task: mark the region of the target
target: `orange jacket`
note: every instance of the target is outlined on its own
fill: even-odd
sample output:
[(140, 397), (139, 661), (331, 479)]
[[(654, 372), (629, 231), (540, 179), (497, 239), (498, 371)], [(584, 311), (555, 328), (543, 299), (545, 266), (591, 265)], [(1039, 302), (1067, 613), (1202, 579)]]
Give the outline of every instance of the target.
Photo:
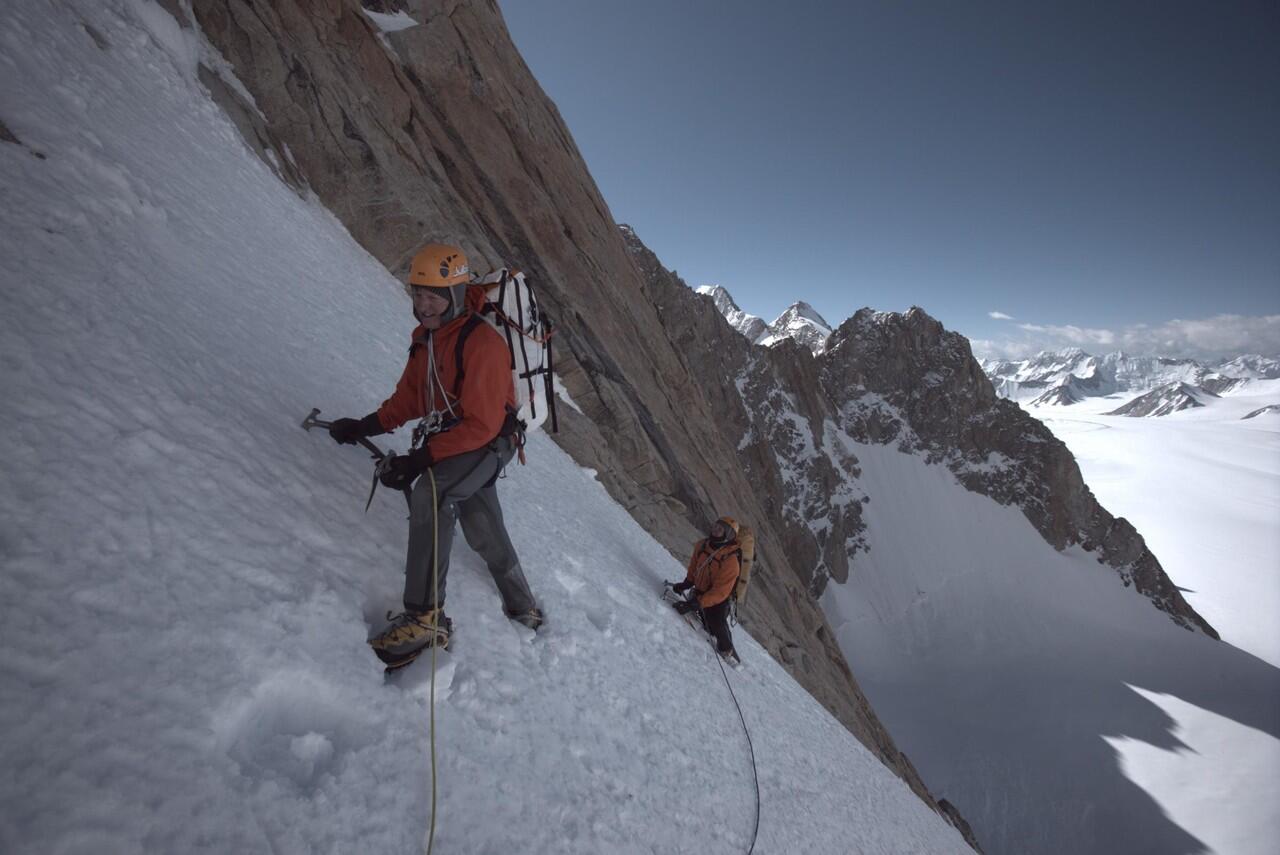
[[(435, 390), (435, 408), (447, 414), (444, 395), (448, 395), (454, 412), (460, 416), (460, 421), (448, 430), (429, 437), (428, 446), (433, 460), (438, 461), (484, 447), (498, 436), (510, 405), (514, 412), (516, 404), (509, 349), (502, 335), (486, 322), (480, 321), (466, 339), (463, 353), (464, 375), (458, 399), (453, 398), (458, 371), (455, 355), (458, 336), (469, 318), (484, 305), (485, 289), (472, 287), (466, 290), (467, 311), (434, 332), (430, 338), (441, 388)], [(408, 361), (394, 392), (378, 409), (378, 419), (384, 429), (391, 431), (411, 420), (424, 417), (431, 409), (427, 401), (427, 332), (420, 325), (414, 332)]]
[(686, 581), (691, 582), (698, 594), (699, 605), (703, 608), (708, 608), (726, 601), (734, 590), (740, 570), (740, 547), (736, 540), (731, 540), (717, 548), (712, 546), (708, 538), (696, 543), (693, 555), (688, 566)]

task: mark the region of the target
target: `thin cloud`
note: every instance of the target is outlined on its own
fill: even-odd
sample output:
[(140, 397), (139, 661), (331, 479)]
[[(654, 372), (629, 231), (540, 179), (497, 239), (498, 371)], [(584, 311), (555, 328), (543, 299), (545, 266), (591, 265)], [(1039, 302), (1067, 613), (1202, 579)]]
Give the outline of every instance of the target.
[(1075, 325), (1020, 323), (1015, 325), (1022, 335), (998, 340), (978, 339), (971, 341), (975, 354), (989, 358), (1021, 358), (1040, 351), (1076, 347), (1098, 354), (1118, 350), (1137, 355), (1151, 355), (1203, 359), (1215, 359), (1250, 353), (1280, 355), (1280, 315), (1252, 316), (1221, 314), (1212, 317), (1192, 320), (1176, 319), (1158, 324), (1136, 324), (1117, 329), (1083, 327)]
[(1007, 314), (999, 311), (990, 311), (988, 314), (990, 318), (998, 320), (1016, 320), (1013, 316)]

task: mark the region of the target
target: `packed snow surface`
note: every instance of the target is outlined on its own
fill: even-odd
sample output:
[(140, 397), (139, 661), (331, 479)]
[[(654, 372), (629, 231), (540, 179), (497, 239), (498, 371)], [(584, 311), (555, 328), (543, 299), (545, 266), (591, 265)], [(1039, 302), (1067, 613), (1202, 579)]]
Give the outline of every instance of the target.
[(873, 705), (931, 788), (957, 805), (989, 853), (1233, 853), (1269, 853), (1280, 835), (1280, 753), (1280, 670), (1244, 651), (1178, 627), (1144, 598), (1125, 590), (1117, 573), (1077, 546), (1056, 553), (1019, 511), (964, 489), (948, 469), (884, 446), (855, 447), (871, 502), (865, 506), (869, 549), (853, 561), (847, 585), (829, 584), (822, 600), (843, 650)]
[(1191, 605), (1220, 632), (1224, 640), (1280, 667), (1280, 424), (1267, 414), (1246, 420), (1248, 413), (1280, 403), (1280, 380), (1254, 380), (1237, 395), (1205, 400), (1205, 406), (1155, 419), (1137, 419), (1105, 415), (1116, 400), (1093, 400), (1073, 407), (1031, 410), (1070, 448), (1092, 490), (1105, 507), (1133, 522)]
[[(0, 8), (5, 77), (0, 114), (20, 143), (0, 143), (3, 400), (0, 664), (0, 852), (421, 852), (430, 812), (428, 663), (385, 680), (364, 639), (399, 598), (405, 522), (398, 495), (381, 493), (367, 516), (361, 512), (371, 468), (361, 452), (298, 427), (313, 405), (327, 417), (368, 413), (393, 387), (413, 323), (401, 290), (323, 208), (291, 192), (251, 153), (196, 80), (199, 35), (145, 0), (24, 1)], [(748, 746), (710, 647), (657, 600), (659, 582), (682, 568), (557, 447), (539, 434), (500, 487), (514, 543), (550, 621), (537, 636), (506, 619), (481, 560), (459, 543), (449, 585), (456, 648), (440, 656), (435, 697), (439, 852), (745, 852), (755, 818)], [(761, 797), (759, 852), (965, 852), (963, 841), (739, 630), (744, 671), (728, 673), (754, 740)]]

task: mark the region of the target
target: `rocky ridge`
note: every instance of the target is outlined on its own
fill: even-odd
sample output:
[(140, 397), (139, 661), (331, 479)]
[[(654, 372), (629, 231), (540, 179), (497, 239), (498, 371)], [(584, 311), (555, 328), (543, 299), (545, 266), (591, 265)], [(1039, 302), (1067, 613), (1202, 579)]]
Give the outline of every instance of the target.
[(1205, 392), (1203, 388), (1182, 383), (1174, 382), (1157, 388), (1132, 400), (1118, 408), (1107, 413), (1109, 415), (1136, 417), (1158, 417), (1188, 409), (1204, 407), (1201, 396), (1217, 397), (1211, 393)]
[[(761, 441), (760, 454), (774, 453), (781, 478), (784, 514), (809, 528), (821, 548), (812, 566), (809, 590), (820, 594), (829, 578), (844, 582), (850, 564), (865, 545), (859, 502), (875, 498), (859, 494), (857, 462), (849, 442), (892, 444), (904, 452), (923, 453), (931, 463), (947, 465), (967, 488), (1007, 505), (1016, 505), (1056, 550), (1080, 544), (1181, 626), (1217, 637), (1217, 632), (1190, 607), (1130, 523), (1105, 511), (1088, 488), (1071, 453), (1044, 425), (1013, 402), (999, 397), (963, 336), (948, 331), (921, 309), (913, 308), (904, 314), (863, 309), (835, 329), (824, 352), (814, 357), (798, 346), (752, 349), (735, 383), (754, 422), (739, 444), (744, 451)], [(760, 375), (762, 363), (773, 377), (784, 378), (780, 387)]]

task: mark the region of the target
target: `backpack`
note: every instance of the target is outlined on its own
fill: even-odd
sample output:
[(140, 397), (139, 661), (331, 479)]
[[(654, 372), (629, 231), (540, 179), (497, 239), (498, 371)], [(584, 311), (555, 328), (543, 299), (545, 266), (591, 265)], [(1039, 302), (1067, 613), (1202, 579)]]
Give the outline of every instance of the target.
[[(515, 417), (522, 422), (525, 430), (539, 427), (550, 414), (553, 433), (558, 431), (553, 384), (552, 326), (539, 306), (532, 289), (523, 273), (502, 268), (487, 275), (472, 285), (486, 289), (486, 302), (479, 316), (505, 337), (511, 356), (511, 366), (518, 410)], [(470, 329), (464, 329), (458, 344), (459, 355)]]
[(732, 598), (739, 602), (743, 602), (750, 582), (750, 577), (755, 555), (755, 537), (753, 531), (746, 525), (739, 523), (737, 536), (740, 552), (740, 571)]

